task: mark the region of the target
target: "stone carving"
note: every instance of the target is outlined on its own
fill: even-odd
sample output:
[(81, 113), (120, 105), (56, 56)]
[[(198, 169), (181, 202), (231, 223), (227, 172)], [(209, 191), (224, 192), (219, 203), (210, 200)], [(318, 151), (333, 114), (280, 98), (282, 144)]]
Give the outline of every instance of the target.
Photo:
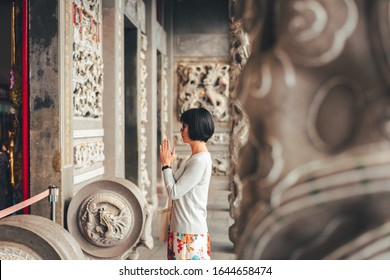
[(230, 160), (229, 155), (225, 154), (222, 155), (218, 154), (212, 157), (213, 166), (213, 170), (212, 175), (217, 176), (227, 176), (229, 171), (230, 163), (229, 164)]
[(98, 140), (90, 142), (83, 143), (77, 144), (74, 147), (74, 168), (77, 169), (85, 168), (93, 165), (99, 162), (103, 162), (105, 158), (104, 153), (104, 143), (102, 139), (98, 139)]
[(353, 260), (370, 259), (381, 259), (386, 260), (390, 259), (390, 249), (388, 245), (389, 243), (388, 241), (390, 233), (390, 223), (386, 223), (355, 238), (350, 242), (342, 246), (335, 251), (325, 257), (324, 259), (334, 260), (335, 259), (349, 259)]
[(329, 63), (338, 57), (342, 51), (346, 42), (357, 27), (358, 17), (358, 13), (357, 6), (354, 0), (331, 1), (321, 0), (312, 1), (302, 0), (293, 0), (286, 5), (280, 1), (277, 2), (281, 26), (281, 33), (278, 38), (283, 46), (283, 50), (288, 54), (295, 63), (306, 66), (320, 66)]
[[(361, 112), (364, 105), (363, 103), (364, 99), (362, 91), (357, 81), (354, 81), (347, 77), (337, 76), (326, 81), (319, 89), (309, 107), (307, 127), (308, 134), (314, 146), (321, 150), (330, 151), (336, 151), (341, 147), (345, 146), (356, 134), (358, 128), (361, 124)], [(335, 101), (336, 98), (338, 102), (338, 105), (345, 116), (339, 113), (340, 114), (335, 115), (334, 123), (341, 123), (346, 125), (341, 126), (333, 125), (330, 130), (320, 125), (324, 120), (320, 119), (326, 114), (322, 111), (333, 105), (330, 103)], [(342, 121), (342, 117), (352, 120), (352, 122)], [(331, 118), (333, 116), (327, 116), (327, 118)]]
[[(229, 143), (230, 137), (228, 133), (214, 133), (212, 137), (209, 139), (207, 143), (210, 145), (228, 145)], [(175, 133), (173, 136), (175, 145), (185, 145), (185, 143), (183, 141), (180, 133)]]
[(137, 19), (137, 3), (140, 1), (138, 0), (126, 0), (124, 4), (124, 9), (127, 13), (130, 18)]
[[(226, 176), (228, 175), (229, 167), (230, 167), (229, 160), (229, 155), (227, 154), (213, 154), (212, 157), (213, 170), (212, 171), (212, 176)], [(176, 153), (176, 158), (174, 164), (174, 169), (179, 169), (185, 162), (188, 158), (188, 155)]]
[(73, 55), (73, 108), (74, 116), (78, 117), (93, 118), (102, 117), (103, 71), (103, 63), (100, 36), (101, 28), (100, 2), (92, 2), (80, 0), (74, 0), (72, 8), (72, 13), (74, 32)]
[(4, 242), (4, 241), (0, 243), (0, 260), (42, 260), (42, 258), (35, 252), (28, 247), (22, 244), (13, 243), (9, 242)]
[(68, 230), (77, 241), (80, 246), (87, 257), (91, 259), (124, 259), (137, 257), (137, 247), (145, 245), (152, 246), (153, 239), (150, 235), (150, 227), (146, 228), (150, 223), (151, 216), (148, 211), (150, 206), (147, 202), (142, 190), (132, 182), (122, 178), (113, 177), (111, 178), (93, 181), (80, 189), (72, 199), (69, 205), (67, 215)]
[(0, 220), (0, 259), (6, 259), (11, 260), (15, 259), (24, 260), (84, 260), (84, 255), (77, 241), (72, 236), (63, 226), (58, 224), (47, 218), (30, 214), (19, 214), (5, 217)]
[(230, 47), (230, 69), (229, 73), (230, 77), (229, 89), (230, 95), (231, 128), (229, 148), (230, 154), (230, 166), (229, 175), (231, 184), (230, 188), (232, 191), (229, 195), (230, 211), (230, 215), (235, 221), (233, 225), (229, 228), (229, 239), (235, 244), (237, 237), (236, 238), (237, 227), (236, 221), (239, 217), (242, 199), (242, 183), (239, 176), (237, 175), (238, 169), (238, 157), (241, 147), (247, 142), (249, 131), (249, 124), (247, 116), (241, 105), (238, 101), (235, 94), (237, 80), (241, 73), (248, 59), (250, 52), (249, 36), (243, 29), (243, 20), (241, 19), (242, 15), (237, 12), (237, 7), (241, 4), (241, 0), (230, 0), (229, 3), (230, 25), (229, 37)]
[(147, 116), (148, 108), (148, 103), (146, 97), (146, 90), (145, 83), (147, 76), (146, 66), (143, 61), (142, 59), (141, 70), (141, 76), (140, 81), (141, 79), (140, 100), (140, 113), (139, 117), (141, 122), (145, 123), (148, 122)]
[[(388, 257), (389, 248), (384, 242), (388, 237), (389, 207), (386, 201), (390, 195), (387, 185), (389, 181), (388, 170), (390, 163), (388, 159), (390, 149), (388, 144), (375, 151), (375, 144), (369, 147), (360, 148), (331, 160), (318, 161), (315, 165), (309, 164), (298, 169), (276, 186), (272, 194), (271, 208), (265, 204), (259, 205), (254, 212), (243, 237), (243, 242), (247, 243), (245, 252), (240, 250), (239, 254), (241, 258), (280, 259), (370, 259)], [(294, 241), (287, 236), (294, 236)], [(361, 167), (356, 167), (357, 162)], [(271, 215), (266, 214), (271, 211)]]
[(93, 1), (87, 0), (74, 0), (72, 6), (72, 21), (74, 26), (78, 33), (75, 33), (75, 38), (77, 38), (77, 41), (86, 40), (90, 42), (101, 42), (100, 33), (101, 22), (100, 17), (100, 1), (98, 0)]
[(178, 117), (185, 111), (191, 108), (203, 107), (209, 110), (213, 115), (217, 122), (225, 122), (229, 121), (229, 65), (218, 63), (213, 64), (211, 63), (180, 63), (177, 68), (178, 80)]
[[(155, 208), (151, 205), (151, 204), (147, 203), (144, 206), (144, 208), (146, 216), (145, 222), (145, 226), (140, 238), (140, 245), (139, 243), (137, 247), (138, 247), (142, 244), (144, 246), (149, 249), (152, 249), (154, 246), (154, 241), (152, 233), (152, 227), (153, 213)], [(135, 256), (133, 255), (132, 254), (131, 259), (135, 259), (134, 257), (137, 256), (137, 253)]]
[(134, 222), (133, 218), (126, 201), (121, 198), (121, 196), (113, 192), (107, 192), (98, 193), (87, 198), (85, 200), (80, 206), (78, 214), (79, 227), (81, 232), (88, 241), (95, 245), (103, 247), (111, 247), (118, 244), (127, 237)]
[(138, 144), (140, 152), (139, 159), (140, 163), (139, 164), (140, 169), (139, 174), (139, 186), (144, 192), (146, 196), (147, 191), (150, 187), (151, 183), (150, 181), (146, 162), (147, 138), (145, 125), (148, 121), (147, 115), (148, 111), (147, 93), (146, 86), (146, 80), (148, 75), (147, 68), (145, 64), (145, 60), (147, 48), (147, 38), (145, 35), (141, 35), (140, 46), (141, 44), (141, 50), (139, 56), (140, 74), (139, 105), (138, 103), (140, 113), (139, 116), (139, 137)]
[[(251, 36), (252, 52), (239, 78), (235, 93), (248, 118), (251, 127), (247, 143), (241, 148), (238, 159), (240, 163), (237, 174), (242, 182), (242, 200), (236, 235), (240, 237), (237, 243), (238, 259), (300, 259), (349, 258), (389, 258), (388, 248), (376, 249), (361, 240), (368, 236), (373, 243), (380, 244), (387, 238), (377, 231), (390, 221), (388, 199), (389, 138), (387, 132), (390, 105), (388, 75), (388, 63), (382, 58), (388, 55), (389, 1), (353, 1), (298, 0), (288, 1), (273, 1), (241, 1), (245, 31)], [(367, 32), (367, 24), (371, 25), (373, 32)], [(258, 9), (262, 4), (264, 9)]]
[(242, 16), (235, 11), (242, 0), (229, 0), (230, 26), (229, 34), (230, 50), (230, 69), (229, 73), (230, 77), (230, 91), (232, 92), (235, 87), (237, 78), (239, 77), (248, 59), (250, 52), (251, 52), (250, 47), (249, 37), (247, 33), (243, 30), (243, 22), (241, 18)]

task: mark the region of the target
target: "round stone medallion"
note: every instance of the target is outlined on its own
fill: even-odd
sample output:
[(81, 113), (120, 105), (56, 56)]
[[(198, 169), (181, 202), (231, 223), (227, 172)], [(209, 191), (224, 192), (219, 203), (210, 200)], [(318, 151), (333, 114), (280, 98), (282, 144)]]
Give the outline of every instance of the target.
[(68, 229), (72, 236), (77, 240), (85, 254), (97, 259), (122, 259), (139, 240), (145, 221), (144, 207), (147, 203), (140, 189), (134, 184), (126, 179), (118, 178), (112, 178), (95, 181), (89, 184), (80, 189), (72, 199), (67, 212), (67, 217)]
[(113, 192), (109, 191), (98, 193), (86, 198), (79, 208), (78, 215), (79, 230), (88, 241), (97, 246), (106, 247), (116, 246), (126, 239), (134, 225), (134, 213), (132, 212), (132, 208), (123, 197)]

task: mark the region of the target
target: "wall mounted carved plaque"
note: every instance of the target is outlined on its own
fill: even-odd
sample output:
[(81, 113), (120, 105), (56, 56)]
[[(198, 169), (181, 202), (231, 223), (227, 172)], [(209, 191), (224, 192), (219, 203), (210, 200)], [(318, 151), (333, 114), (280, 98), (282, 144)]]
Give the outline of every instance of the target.
[(216, 122), (226, 122), (230, 120), (229, 109), (229, 65), (221, 63), (181, 63), (177, 65), (178, 85), (178, 117), (185, 111), (191, 108), (203, 107), (212, 113)]

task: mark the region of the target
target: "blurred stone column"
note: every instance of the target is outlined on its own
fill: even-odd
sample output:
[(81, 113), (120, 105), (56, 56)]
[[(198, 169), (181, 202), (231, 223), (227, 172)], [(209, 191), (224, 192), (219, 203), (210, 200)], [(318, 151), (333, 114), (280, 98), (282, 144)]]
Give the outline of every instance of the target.
[(230, 51), (230, 65), (229, 74), (230, 80), (229, 84), (231, 119), (231, 127), (229, 148), (230, 152), (230, 186), (231, 192), (229, 196), (230, 209), (230, 215), (235, 221), (233, 225), (229, 227), (229, 237), (232, 242), (235, 243), (237, 239), (236, 233), (237, 231), (237, 226), (236, 221), (239, 217), (242, 198), (242, 183), (237, 173), (239, 151), (247, 140), (249, 130), (249, 125), (247, 117), (241, 105), (236, 98), (236, 82), (246, 63), (250, 53), (249, 37), (244, 31), (239, 7), (240, 7), (241, 0), (230, 0), (229, 3), (230, 29), (229, 35)]
[(243, 197), (237, 235), (240, 239), (237, 249), (239, 258), (274, 258), (278, 259), (310, 258), (314, 259), (337, 255), (332, 253), (351, 242), (357, 246), (359, 237), (370, 229), (379, 227), (390, 219), (388, 206), (382, 200), (389, 194), (385, 187), (389, 180), (385, 167), (389, 162), (389, 76), (389, 1), (337, 0), (316, 0), (270, 1), (252, 0), (241, 4), (242, 12), (246, 17), (245, 31), (251, 36), (252, 52), (241, 75), (237, 88), (237, 97), (249, 117), (250, 129), (248, 142), (240, 152), (239, 176), (243, 184)]

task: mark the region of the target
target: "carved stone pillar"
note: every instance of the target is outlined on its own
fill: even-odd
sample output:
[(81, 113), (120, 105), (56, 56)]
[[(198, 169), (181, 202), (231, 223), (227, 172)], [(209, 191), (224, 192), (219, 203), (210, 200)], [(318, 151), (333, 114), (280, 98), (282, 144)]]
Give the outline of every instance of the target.
[[(238, 257), (244, 259), (307, 259), (338, 258), (385, 258), (389, 256), (388, 249), (370, 251), (370, 244), (363, 240), (378, 242), (384, 238), (381, 230), (390, 220), (388, 202), (388, 173), (390, 145), (388, 131), (389, 109), (388, 61), (383, 59), (389, 52), (389, 1), (339, 0), (332, 1), (324, 0), (262, 1), (246, 1), (245, 12), (251, 16), (245, 26), (252, 39), (253, 51), (240, 78), (237, 95), (249, 118), (251, 128), (248, 142), (240, 154), (240, 176), (243, 183), (243, 199), (238, 231), (241, 237), (237, 249)], [(262, 28), (255, 23), (262, 17), (267, 28)], [(257, 9), (266, 2), (266, 9)]]
[(229, 148), (230, 152), (230, 168), (229, 173), (231, 185), (231, 194), (229, 195), (230, 213), (235, 222), (229, 229), (229, 238), (234, 244), (236, 241), (237, 227), (236, 220), (239, 218), (242, 199), (242, 183), (240, 178), (238, 175), (238, 155), (241, 148), (247, 141), (249, 130), (249, 123), (245, 112), (236, 97), (236, 83), (237, 79), (241, 73), (243, 68), (247, 61), (250, 51), (250, 47), (248, 35), (244, 32), (242, 24), (241, 16), (237, 10), (240, 4), (241, 0), (229, 0), (230, 22), (230, 32), (229, 36), (230, 48), (230, 80), (229, 84), (230, 100), (231, 128)]

